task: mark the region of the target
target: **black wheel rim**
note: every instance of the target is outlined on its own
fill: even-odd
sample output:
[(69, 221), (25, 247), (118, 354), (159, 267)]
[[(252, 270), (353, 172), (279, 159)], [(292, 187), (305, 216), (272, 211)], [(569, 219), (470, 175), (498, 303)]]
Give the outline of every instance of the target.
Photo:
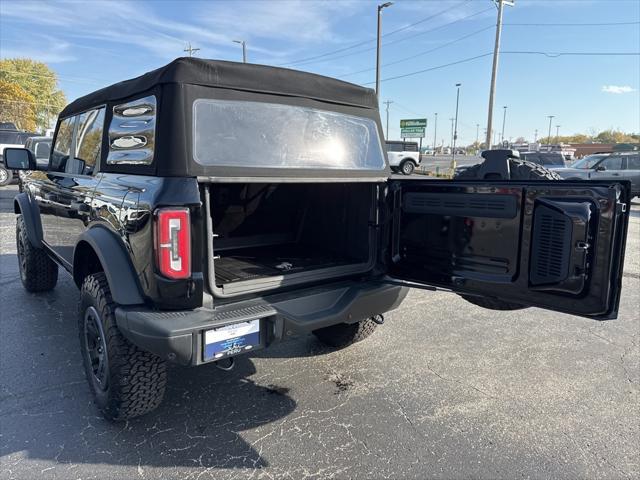
[(90, 371), (96, 388), (105, 391), (108, 386), (108, 379), (109, 373), (107, 351), (105, 338), (101, 320), (97, 311), (92, 305), (86, 309), (84, 316), (84, 324), (85, 352), (88, 358)]
[(19, 268), (20, 275), (22, 280), (25, 281), (26, 277), (26, 263), (25, 248), (24, 241), (19, 234), (17, 245), (17, 252), (18, 256)]

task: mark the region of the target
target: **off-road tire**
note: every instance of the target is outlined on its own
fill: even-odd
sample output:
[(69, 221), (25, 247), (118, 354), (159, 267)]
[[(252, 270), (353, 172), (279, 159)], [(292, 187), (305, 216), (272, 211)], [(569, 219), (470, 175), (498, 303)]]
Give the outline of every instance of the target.
[(351, 324), (342, 323), (319, 329), (312, 332), (318, 339), (322, 343), (331, 347), (338, 348), (343, 348), (365, 339), (374, 333), (378, 324), (374, 322), (372, 318), (368, 318), (361, 321)]
[(0, 186), (5, 186), (10, 184), (13, 178), (13, 173), (12, 171), (7, 169), (4, 165), (0, 165)]
[(493, 298), (475, 296), (459, 294), (462, 298), (469, 302), (473, 304), (487, 309), (496, 310), (506, 311), (517, 310), (528, 308), (527, 306), (515, 303), (505, 301)]
[(400, 165), (400, 172), (405, 175), (411, 175), (415, 170), (416, 165), (413, 161), (409, 160), (404, 160)]
[[(164, 395), (167, 375), (165, 362), (156, 355), (142, 350), (128, 341), (118, 329), (115, 317), (116, 304), (113, 300), (105, 274), (101, 272), (87, 276), (84, 280), (81, 289), (78, 320), (80, 344), (86, 376), (96, 404), (104, 416), (111, 421), (122, 421), (143, 415), (157, 408), (161, 403)], [(106, 348), (106, 378), (103, 384), (99, 384), (94, 374), (89, 352), (87, 337), (85, 330), (86, 314), (91, 306), (98, 314)]]
[(41, 248), (37, 248), (32, 245), (28, 237), (23, 216), (18, 215), (16, 225), (16, 240), (20, 277), (23, 285), (26, 290), (30, 292), (44, 292), (52, 290), (56, 286), (58, 275), (58, 265), (50, 258), (45, 250)]
[[(508, 159), (511, 176), (510, 180), (563, 180), (560, 175), (540, 165), (525, 160), (515, 159)], [(480, 169), (482, 164), (476, 164), (456, 174), (454, 178), (461, 179), (476, 179), (483, 180), (492, 178), (480, 178)]]

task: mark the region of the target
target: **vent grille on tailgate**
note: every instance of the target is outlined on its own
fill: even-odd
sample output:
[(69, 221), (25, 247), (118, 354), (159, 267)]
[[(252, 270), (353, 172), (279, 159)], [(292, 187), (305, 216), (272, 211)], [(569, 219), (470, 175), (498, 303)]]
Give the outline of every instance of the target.
[(535, 211), (530, 272), (530, 280), (533, 285), (559, 283), (567, 278), (568, 272), (571, 238), (572, 232), (570, 218), (562, 213), (545, 206), (538, 206)]
[(472, 217), (505, 218), (515, 218), (517, 213), (517, 197), (512, 195), (498, 194), (473, 194), (432, 193), (410, 192), (404, 196), (403, 210), (408, 213), (417, 213)]

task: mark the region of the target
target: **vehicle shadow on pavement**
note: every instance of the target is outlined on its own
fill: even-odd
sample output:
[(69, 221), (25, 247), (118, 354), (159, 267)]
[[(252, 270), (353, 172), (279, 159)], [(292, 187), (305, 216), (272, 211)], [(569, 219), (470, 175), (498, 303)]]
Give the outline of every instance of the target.
[(262, 385), (251, 377), (257, 372), (253, 362), (249, 357), (238, 357), (235, 369), (227, 373), (210, 364), (195, 368), (171, 366), (164, 403), (156, 410), (145, 416), (123, 423), (111, 423), (103, 419), (93, 403), (82, 368), (76, 322), (76, 303), (79, 295), (71, 279), (61, 273), (56, 290), (45, 294), (30, 294), (23, 290), (18, 274), (15, 254), (0, 255), (2, 287), (10, 302), (5, 302), (0, 313), (0, 461), (3, 470), (29, 458), (51, 461), (59, 478), (71, 478), (75, 464), (133, 465), (153, 478), (153, 469), (161, 467), (220, 468), (262, 468), (269, 464), (259, 451), (264, 446), (259, 439), (250, 444), (243, 439), (242, 432), (249, 429), (260, 438), (280, 427), (272, 424), (295, 410), (297, 404), (283, 387), (271, 384)]

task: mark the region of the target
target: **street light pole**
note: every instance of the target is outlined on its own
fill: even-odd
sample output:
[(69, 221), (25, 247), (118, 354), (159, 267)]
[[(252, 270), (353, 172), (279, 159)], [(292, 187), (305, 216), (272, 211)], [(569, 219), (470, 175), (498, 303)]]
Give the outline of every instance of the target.
[(434, 156), (435, 156), (437, 148), (437, 123), (438, 113), (435, 113), (434, 128)]
[(498, 67), (500, 45), (503, 13), (503, 5), (508, 5), (513, 6), (513, 1), (505, 0), (495, 0), (498, 8), (496, 28), (496, 32), (494, 49), (490, 90), (488, 112), (487, 131), (486, 140), (487, 146), (491, 145), (493, 125), (493, 109)]
[(550, 115), (546, 117), (549, 118), (548, 141), (547, 139), (548, 151), (550, 151), (551, 135), (552, 120), (556, 117), (554, 115)]
[(476, 127), (476, 140), (475, 142), (478, 148), (479, 148), (479, 125), (477, 122)]
[(562, 126), (560, 125), (556, 125), (556, 142), (560, 143), (559, 142), (559, 128)]
[(381, 11), (385, 8), (390, 7), (393, 3), (391, 2), (387, 2), (377, 6), (377, 38), (376, 61), (376, 77), (375, 90), (377, 98), (379, 99), (380, 91), (380, 66), (381, 44), (381, 32), (382, 24), (381, 26), (382, 18)]
[(455, 161), (455, 153), (458, 132), (457, 131), (458, 116), (459, 102), (461, 82), (456, 84), (457, 90), (456, 99), (455, 122), (454, 132), (453, 139), (453, 149), (452, 164), (452, 168), (454, 171), (456, 166)]
[(234, 44), (235, 43), (241, 44), (242, 47), (243, 63), (247, 63), (246, 46), (246, 41), (242, 40), (233, 40)]
[(504, 106), (503, 109), (503, 119), (501, 135), (501, 144), (504, 144), (504, 138), (505, 126), (506, 120), (507, 106)]
[(451, 150), (453, 147), (454, 126), (454, 124), (455, 118), (453, 117), (449, 118), (449, 119), (451, 123), (451, 128), (450, 145)]

